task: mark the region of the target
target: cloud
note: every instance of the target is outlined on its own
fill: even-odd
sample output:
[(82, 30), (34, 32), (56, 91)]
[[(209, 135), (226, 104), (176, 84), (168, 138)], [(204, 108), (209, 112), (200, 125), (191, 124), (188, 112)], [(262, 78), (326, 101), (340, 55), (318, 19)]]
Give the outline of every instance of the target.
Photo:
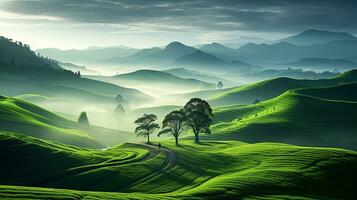
[(130, 27), (133, 31), (137, 29), (150, 31), (156, 30), (176, 32), (189, 31), (195, 32), (212, 31), (220, 32), (225, 31), (232, 31), (281, 32), (294, 32), (312, 28), (322, 29), (345, 30), (355, 32), (357, 31), (357, 26), (354, 21), (357, 17), (357, 1), (351, 0), (268, 0), (180, 0), (176, 1), (162, 0), (71, 0), (12, 0), (3, 2), (1, 5), (3, 12), (10, 13), (21, 16), (25, 15), (42, 17), (48, 19), (59, 19), (77, 23), (88, 23), (107, 24)]

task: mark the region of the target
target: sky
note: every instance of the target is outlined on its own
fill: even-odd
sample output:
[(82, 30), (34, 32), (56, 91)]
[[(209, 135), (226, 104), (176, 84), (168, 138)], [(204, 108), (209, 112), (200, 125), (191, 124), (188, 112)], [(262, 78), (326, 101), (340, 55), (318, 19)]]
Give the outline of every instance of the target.
[(116, 46), (120, 45), (138, 48), (143, 48), (155, 46), (163, 46), (172, 41), (178, 41), (191, 45), (214, 42), (220, 42), (226, 44), (238, 43), (246, 37), (255, 37), (270, 40), (276, 39), (301, 32), (307, 29), (314, 29), (349, 32), (353, 34), (357, 34), (357, 1), (353, 0), (175, 0), (49, 0), (0, 0), (0, 35), (12, 38), (30, 44), (33, 49), (49, 47), (64, 49), (81, 49), (93, 46)]

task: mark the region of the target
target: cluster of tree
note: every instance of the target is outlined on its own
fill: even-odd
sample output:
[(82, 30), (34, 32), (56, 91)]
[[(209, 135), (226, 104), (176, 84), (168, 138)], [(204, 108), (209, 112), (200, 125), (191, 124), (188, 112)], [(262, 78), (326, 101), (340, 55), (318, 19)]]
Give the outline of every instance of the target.
[(79, 77), (81, 77), (81, 75), (80, 71), (76, 71), (78, 72), (74, 72), (75, 75)]
[[(169, 134), (173, 136), (175, 140), (176, 145), (179, 145), (179, 138), (181, 134), (184, 130), (191, 129), (194, 135), (194, 142), (199, 144), (199, 134), (202, 133), (210, 134), (210, 127), (212, 123), (212, 115), (213, 117), (212, 109), (206, 101), (199, 98), (193, 98), (189, 101), (188, 101), (182, 109), (175, 111), (173, 111), (167, 115), (165, 117), (162, 123), (162, 130), (158, 134), (158, 136), (165, 134)], [(147, 137), (147, 142), (150, 143), (150, 135), (160, 128), (158, 124), (155, 121), (157, 120), (157, 116), (153, 114), (145, 114), (134, 122), (137, 126), (134, 132), (139, 136), (143, 136)]]

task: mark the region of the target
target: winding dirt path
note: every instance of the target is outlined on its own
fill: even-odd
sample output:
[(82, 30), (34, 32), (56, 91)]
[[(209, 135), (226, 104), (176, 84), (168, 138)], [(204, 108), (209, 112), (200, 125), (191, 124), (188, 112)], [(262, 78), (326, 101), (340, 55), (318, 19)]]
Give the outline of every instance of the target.
[(140, 144), (134, 144), (137, 145), (139, 147), (143, 147), (150, 148), (155, 151), (156, 150), (163, 151), (164, 152), (166, 156), (165, 160), (160, 167), (148, 175), (146, 174), (138, 178), (131, 183), (129, 184), (125, 187), (124, 188), (120, 188), (120, 191), (128, 191), (131, 187), (135, 187), (135, 186), (148, 181), (157, 177), (166, 172), (175, 166), (176, 162), (176, 154), (172, 151), (168, 149), (163, 147), (159, 150), (157, 146), (156, 145)]

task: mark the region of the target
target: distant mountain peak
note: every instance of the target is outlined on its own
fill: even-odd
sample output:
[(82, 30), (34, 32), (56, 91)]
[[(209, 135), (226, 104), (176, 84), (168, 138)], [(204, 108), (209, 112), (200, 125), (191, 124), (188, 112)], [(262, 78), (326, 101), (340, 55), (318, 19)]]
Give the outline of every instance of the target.
[(185, 47), (189, 47), (180, 42), (176, 41), (173, 42), (169, 43), (165, 48), (165, 49), (176, 48)]
[(311, 29), (309, 29), (302, 32), (286, 38), (282, 39), (276, 42), (286, 41), (295, 44), (301, 45), (305, 45), (322, 44), (334, 41), (343, 40), (357, 40), (357, 37), (356, 37), (349, 33), (343, 32), (337, 32), (321, 30)]

